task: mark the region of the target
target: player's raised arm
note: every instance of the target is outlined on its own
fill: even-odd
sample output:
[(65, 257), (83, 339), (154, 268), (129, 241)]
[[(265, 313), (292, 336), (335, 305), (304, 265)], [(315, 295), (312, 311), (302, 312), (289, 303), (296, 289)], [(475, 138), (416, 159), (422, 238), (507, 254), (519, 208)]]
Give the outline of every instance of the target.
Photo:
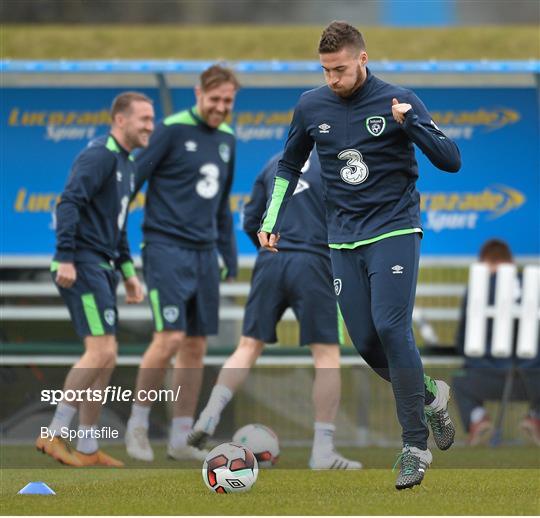
[(392, 113), (396, 121), (401, 124), (404, 130), (412, 141), (416, 144), (434, 165), (441, 170), (449, 172), (458, 172), (461, 166), (461, 159), (459, 150), (456, 144), (443, 133), (435, 124), (426, 108), (422, 102), (414, 93), (410, 92), (406, 99), (398, 99), (394, 98), (392, 102)]
[(283, 158), (279, 161), (274, 183), (272, 194), (268, 202), (258, 235), (261, 246), (273, 252), (277, 252), (276, 244), (279, 239), (278, 231), (288, 202), (294, 193), (303, 166), (307, 160), (314, 144), (306, 129), (302, 114), (302, 97), (295, 110), (289, 131), (288, 138), (285, 147)]

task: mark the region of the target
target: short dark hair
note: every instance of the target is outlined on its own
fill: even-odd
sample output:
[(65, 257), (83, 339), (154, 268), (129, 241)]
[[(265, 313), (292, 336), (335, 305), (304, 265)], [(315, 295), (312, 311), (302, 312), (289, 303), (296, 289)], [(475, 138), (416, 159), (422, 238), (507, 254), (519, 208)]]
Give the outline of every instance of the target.
[(499, 239), (490, 239), (484, 243), (480, 250), (479, 257), (481, 262), (498, 263), (513, 262), (513, 258), (511, 250), (507, 243)]
[(344, 47), (350, 47), (358, 51), (363, 51), (367, 49), (362, 35), (355, 27), (344, 21), (333, 21), (325, 28), (321, 36), (318, 50), (319, 54), (332, 53), (341, 51)]
[(200, 77), (200, 86), (203, 91), (207, 91), (220, 86), (226, 83), (232, 83), (236, 90), (239, 90), (240, 84), (236, 76), (232, 70), (223, 66), (217, 64), (211, 66), (202, 73)]
[(111, 107), (110, 116), (111, 114), (111, 120), (114, 121), (115, 117), (118, 113), (127, 113), (131, 111), (131, 106), (133, 102), (140, 101), (146, 102), (153, 105), (153, 100), (144, 94), (139, 92), (131, 91), (126, 91), (128, 92), (123, 92), (116, 96), (113, 101)]

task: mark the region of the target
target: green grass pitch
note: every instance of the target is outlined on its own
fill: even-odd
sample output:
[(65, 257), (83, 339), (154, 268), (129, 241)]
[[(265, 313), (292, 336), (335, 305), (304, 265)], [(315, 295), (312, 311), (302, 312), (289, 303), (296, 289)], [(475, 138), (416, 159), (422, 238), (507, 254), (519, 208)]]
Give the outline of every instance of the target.
[[(0, 508), (3, 515), (59, 515), (64, 514), (109, 515), (352, 515), (364, 514), (391, 515), (536, 515), (540, 513), (540, 452), (539, 448), (455, 449), (448, 452), (434, 452), (434, 467), (428, 471), (422, 486), (399, 492), (393, 488), (397, 473), (390, 470), (396, 451), (384, 448), (344, 449), (343, 452), (364, 462), (366, 469), (359, 471), (312, 471), (299, 468), (305, 464), (309, 451), (304, 448), (285, 449), (276, 469), (260, 470), (258, 481), (250, 492), (243, 494), (218, 495), (210, 492), (204, 485), (198, 462), (184, 464), (161, 460), (151, 468), (143, 468), (141, 463), (132, 463), (126, 469), (107, 469), (103, 468), (73, 469), (59, 466), (50, 459), (23, 447), (2, 447), (2, 460)], [(31, 481), (44, 481), (57, 492), (56, 496), (17, 496), (18, 490)], [(123, 458), (122, 447), (115, 446), (106, 450)], [(157, 448), (157, 457), (164, 458), (164, 448)], [(35, 467), (6, 468), (14, 465)]]

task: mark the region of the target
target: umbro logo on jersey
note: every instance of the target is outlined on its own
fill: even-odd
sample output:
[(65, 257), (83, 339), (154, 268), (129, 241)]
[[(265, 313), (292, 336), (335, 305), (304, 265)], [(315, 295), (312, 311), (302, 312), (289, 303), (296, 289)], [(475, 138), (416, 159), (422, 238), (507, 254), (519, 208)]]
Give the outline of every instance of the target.
[(394, 265), (391, 269), (393, 274), (402, 274), (404, 269), (401, 265)]
[(333, 280), (335, 281), (333, 282), (336, 296), (339, 296), (341, 292), (342, 288), (342, 280), (338, 278)]
[(198, 147), (198, 145), (195, 141), (189, 140), (184, 143), (186, 151), (191, 152), (196, 152)]
[(120, 182), (122, 181), (122, 173), (121, 171), (117, 171), (116, 174), (117, 181)]
[(321, 133), (329, 133), (331, 126), (325, 123), (322, 124), (318, 126), (320, 134)]

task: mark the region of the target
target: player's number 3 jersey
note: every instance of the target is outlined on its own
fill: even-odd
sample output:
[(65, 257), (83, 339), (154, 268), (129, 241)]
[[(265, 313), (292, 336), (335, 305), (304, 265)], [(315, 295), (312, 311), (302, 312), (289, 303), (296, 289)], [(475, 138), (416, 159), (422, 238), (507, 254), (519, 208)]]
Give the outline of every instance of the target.
[(236, 244), (229, 202), (229, 194), (232, 186), (235, 157), (235, 138), (232, 130), (225, 122), (217, 128), (210, 128), (199, 116), (194, 108), (166, 117), (156, 128), (151, 138), (150, 145), (137, 156), (138, 174), (136, 191), (148, 180), (143, 229), (145, 243), (158, 242), (177, 245), (192, 249), (209, 249), (217, 246), (229, 272), (234, 275), (237, 269)]
[[(283, 157), (278, 168), (273, 196), (274, 208), (270, 205), (261, 230), (274, 233), (279, 231), (282, 207), (293, 192), (303, 164), (315, 143), (322, 168), (322, 176), (325, 188), (329, 244), (354, 243), (403, 229), (414, 229), (420, 227), (419, 194), (414, 186), (419, 174), (413, 144), (417, 145), (437, 168), (452, 172), (460, 168), (460, 158), (457, 146), (436, 127), (424, 105), (412, 91), (385, 82), (372, 75), (368, 69), (365, 83), (348, 98), (341, 98), (326, 86), (303, 93), (296, 107)], [(412, 106), (401, 125), (394, 120), (392, 114), (392, 98)]]

